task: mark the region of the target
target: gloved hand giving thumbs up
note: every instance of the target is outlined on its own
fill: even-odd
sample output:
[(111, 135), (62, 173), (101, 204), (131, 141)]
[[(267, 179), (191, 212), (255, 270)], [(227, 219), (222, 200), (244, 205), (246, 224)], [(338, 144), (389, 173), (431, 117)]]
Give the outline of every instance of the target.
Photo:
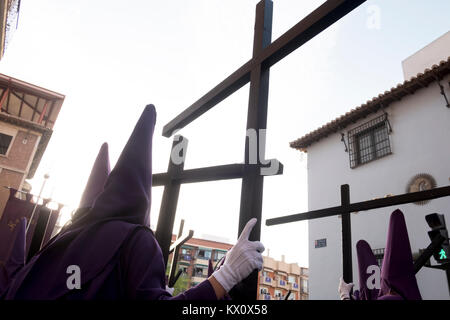
[(257, 218), (252, 218), (245, 226), (237, 242), (226, 255), (224, 264), (219, 270), (215, 271), (212, 275), (220, 284), (224, 288), (226, 292), (230, 291), (235, 285), (250, 275), (251, 272), (255, 269), (261, 270), (263, 265), (262, 253), (265, 249), (262, 243), (258, 241), (250, 241), (248, 240), (250, 233), (257, 221)]

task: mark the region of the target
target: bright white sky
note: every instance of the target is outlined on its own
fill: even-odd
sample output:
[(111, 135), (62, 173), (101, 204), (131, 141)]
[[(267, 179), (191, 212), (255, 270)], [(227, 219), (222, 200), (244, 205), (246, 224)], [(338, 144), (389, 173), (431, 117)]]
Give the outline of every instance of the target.
[[(153, 102), (158, 114), (154, 140), (153, 163), (154, 173), (166, 171), (172, 139), (161, 136), (163, 126), (249, 59), (252, 52), (255, 0), (182, 0), (172, 1), (64, 0), (22, 0), (19, 26), (0, 64), (0, 72), (66, 95), (52, 138), (34, 179), (30, 181), (33, 193), (38, 194), (45, 172), (51, 175), (43, 194), (72, 208), (76, 207), (101, 144), (105, 141), (109, 143), (111, 164), (115, 163), (145, 105)], [(307, 185), (306, 156), (288, 146), (290, 142), (317, 128), (402, 81), (401, 61), (450, 29), (450, 2), (445, 0), (370, 0), (346, 17), (280, 62), (271, 69), (266, 158), (278, 158), (284, 165), (284, 175), (265, 178), (263, 213), (262, 241), (276, 260), (284, 253), (287, 262), (295, 262), (308, 267), (308, 230), (306, 221), (266, 228), (264, 220), (268, 218), (307, 211)], [(189, 139), (185, 169), (189, 168), (243, 162), (248, 92), (248, 85), (179, 132)], [(196, 238), (208, 233), (235, 242), (237, 235), (241, 180), (184, 185), (181, 189), (175, 228), (177, 232), (180, 219), (185, 218), (185, 229), (194, 229)], [(277, 38), (324, 1), (314, 0), (275, 0), (272, 40)], [(156, 227), (163, 188), (153, 188), (151, 224)]]

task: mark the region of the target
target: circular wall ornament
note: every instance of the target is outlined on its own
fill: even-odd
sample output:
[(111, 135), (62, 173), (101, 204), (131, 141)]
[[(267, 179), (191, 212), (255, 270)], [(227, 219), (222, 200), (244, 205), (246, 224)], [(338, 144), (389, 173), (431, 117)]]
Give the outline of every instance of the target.
[[(435, 179), (430, 174), (422, 173), (414, 176), (409, 182), (406, 189), (407, 194), (408, 193), (423, 191), (428, 190), (435, 188), (437, 184), (436, 183)], [(415, 202), (415, 204), (419, 205), (423, 205), (427, 204), (430, 200), (425, 200), (423, 201)]]

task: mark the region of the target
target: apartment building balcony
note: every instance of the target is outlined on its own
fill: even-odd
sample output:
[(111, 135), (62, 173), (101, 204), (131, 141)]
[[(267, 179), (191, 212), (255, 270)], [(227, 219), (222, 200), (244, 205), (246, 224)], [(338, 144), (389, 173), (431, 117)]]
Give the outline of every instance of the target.
[(180, 260), (181, 261), (187, 262), (189, 263), (193, 260), (192, 256), (187, 254), (182, 254), (182, 256), (181, 254), (179, 258)]
[(272, 278), (265, 276), (260, 276), (259, 282), (261, 285), (265, 285), (273, 287), (275, 287), (275, 282)]
[(276, 286), (277, 288), (281, 288), (287, 290), (289, 290), (289, 286), (286, 280), (277, 280), (276, 282)]
[(300, 291), (300, 287), (298, 283), (290, 283), (288, 284), (289, 290), (296, 291)]
[(273, 299), (270, 294), (259, 294), (258, 300), (273, 300)]
[(209, 265), (209, 260), (207, 259), (203, 259), (199, 257), (197, 259), (196, 257), (195, 264), (207, 266)]

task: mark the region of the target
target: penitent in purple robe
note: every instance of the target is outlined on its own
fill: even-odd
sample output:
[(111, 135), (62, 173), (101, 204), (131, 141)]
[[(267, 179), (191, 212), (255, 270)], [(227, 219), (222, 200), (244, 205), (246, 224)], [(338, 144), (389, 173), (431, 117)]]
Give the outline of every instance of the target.
[(369, 244), (365, 240), (361, 240), (357, 242), (356, 247), (358, 260), (359, 278), (359, 283), (360, 287), (358, 300), (376, 300), (380, 291), (376, 288), (370, 289), (367, 286), (367, 282), (369, 275), (367, 272), (367, 268), (372, 265), (378, 266), (377, 261)]
[[(57, 236), (35, 255), (18, 273), (5, 293), (4, 298), (34, 300), (71, 299), (143, 299), (147, 300), (166, 299), (216, 300), (216, 296), (209, 281), (205, 281), (173, 298), (165, 289), (165, 266), (160, 248), (149, 226), (149, 216), (151, 199), (152, 165), (152, 139), (156, 117), (156, 112), (153, 105), (148, 105), (141, 116), (113, 171), (109, 174), (103, 191), (98, 195), (92, 207), (78, 216)], [(67, 273), (68, 267), (75, 266), (79, 267), (81, 278), (81, 289), (68, 289), (67, 280), (72, 275)]]

